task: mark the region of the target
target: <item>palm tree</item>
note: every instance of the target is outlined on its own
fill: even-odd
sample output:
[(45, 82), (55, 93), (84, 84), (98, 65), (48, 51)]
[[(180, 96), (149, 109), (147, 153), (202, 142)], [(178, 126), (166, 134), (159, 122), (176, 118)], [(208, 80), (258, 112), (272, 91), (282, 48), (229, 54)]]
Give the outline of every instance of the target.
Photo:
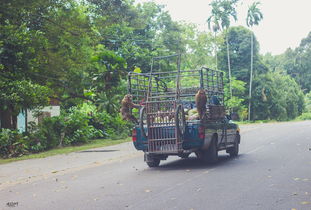
[(211, 15), (208, 19), (207, 21), (208, 23), (208, 28), (214, 32), (215, 46), (215, 56), (216, 66), (216, 70), (218, 70), (218, 61), (217, 50), (216, 35), (219, 30), (220, 30), (220, 26), (219, 21), (217, 16), (215, 16)]
[[(254, 25), (258, 25), (261, 20), (263, 19), (263, 15), (258, 7), (259, 4), (260, 6), (260, 2), (254, 2), (249, 8), (247, 14), (246, 23), (248, 27), (252, 27)], [(249, 94), (249, 98), (248, 115), (248, 119), (250, 122), (251, 108), (252, 88), (253, 67), (253, 63), (254, 45), (254, 35), (252, 31), (251, 34), (251, 64), (250, 75)]]
[(228, 29), (230, 26), (230, 18), (233, 17), (233, 18), (236, 22), (237, 18), (236, 5), (238, 1), (239, 0), (215, 0), (210, 3), (212, 8), (211, 15), (208, 19), (209, 27), (210, 29), (210, 25), (212, 22), (214, 26), (213, 29), (214, 32), (219, 30), (220, 29), (225, 31), (226, 37), (227, 52), (228, 66), (229, 79), (230, 95), (232, 99), (231, 73), (230, 56), (229, 50), (229, 46)]

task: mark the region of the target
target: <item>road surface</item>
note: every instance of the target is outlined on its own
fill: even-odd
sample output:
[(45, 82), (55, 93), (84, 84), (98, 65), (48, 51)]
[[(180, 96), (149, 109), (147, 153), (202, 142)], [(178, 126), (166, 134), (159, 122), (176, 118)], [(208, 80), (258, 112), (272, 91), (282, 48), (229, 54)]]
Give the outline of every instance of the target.
[[(0, 165), (0, 177), (2, 181), (0, 188), (0, 209), (76, 209), (105, 209), (109, 210), (122, 209), (150, 209), (159, 210), (166, 209), (189, 210), (227, 210), (236, 209), (281, 210), (286, 209), (311, 210), (311, 120), (302, 122), (276, 123), (249, 125), (241, 126), (241, 136), (240, 155), (236, 158), (230, 158), (226, 153), (220, 152), (220, 159), (218, 163), (213, 165), (207, 165), (197, 160), (193, 154), (187, 159), (182, 159), (175, 157), (169, 157), (167, 161), (162, 161), (159, 168), (148, 168), (143, 161), (143, 153), (134, 150), (130, 144), (117, 145), (108, 149), (102, 148), (73, 154), (66, 156), (60, 156), (44, 159), (23, 161), (4, 165)], [(81, 156), (81, 165), (74, 167), (55, 171), (50, 167), (61, 167), (66, 163), (73, 165), (79, 162)], [(35, 167), (43, 167), (36, 174), (25, 178), (31, 170), (32, 163), (35, 163)], [(125, 146), (131, 148), (117, 157), (120, 148)], [(88, 158), (94, 160), (93, 165), (83, 161)], [(105, 157), (107, 161), (97, 161), (97, 157)]]

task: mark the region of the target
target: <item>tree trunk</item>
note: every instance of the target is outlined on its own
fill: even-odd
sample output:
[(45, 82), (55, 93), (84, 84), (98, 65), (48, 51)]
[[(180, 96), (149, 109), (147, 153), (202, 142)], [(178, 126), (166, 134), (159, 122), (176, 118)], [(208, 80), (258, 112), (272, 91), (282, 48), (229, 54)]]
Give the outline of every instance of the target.
[(251, 107), (252, 91), (252, 85), (253, 69), (253, 37), (254, 39), (253, 34), (252, 32), (251, 37), (251, 62), (250, 77), (249, 92), (249, 99), (248, 114), (248, 119), (250, 122), (251, 118)]
[(58, 147), (63, 147), (63, 141), (65, 137), (65, 132), (61, 132), (60, 135), (60, 141)]
[(232, 92), (231, 77), (231, 70), (230, 59), (229, 46), (228, 33), (227, 31), (226, 36), (227, 52), (227, 59), (228, 67), (229, 79), (229, 83), (230, 97), (232, 100)]
[(216, 70), (218, 70), (218, 59), (217, 50), (218, 52), (217, 47), (216, 33), (215, 31), (214, 35), (215, 41), (214, 45), (215, 43), (215, 56), (216, 66)]
[[(0, 112), (1, 124), (1, 128), (10, 129), (15, 129), (14, 124), (17, 124), (12, 121), (14, 121), (13, 118), (12, 111), (9, 107), (7, 110), (1, 110)], [(16, 123), (16, 120), (15, 121)]]

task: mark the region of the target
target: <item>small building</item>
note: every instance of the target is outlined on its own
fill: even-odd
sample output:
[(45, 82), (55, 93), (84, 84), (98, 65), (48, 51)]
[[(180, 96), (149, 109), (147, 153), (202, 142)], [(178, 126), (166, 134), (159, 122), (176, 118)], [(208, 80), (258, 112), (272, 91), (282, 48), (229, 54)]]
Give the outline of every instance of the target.
[(35, 112), (31, 110), (25, 110), (20, 112), (17, 118), (17, 129), (21, 132), (25, 132), (27, 129), (27, 124), (31, 122), (35, 122), (33, 123), (38, 124), (45, 118), (48, 117), (59, 116), (60, 114), (60, 106), (59, 101), (54, 99), (50, 99), (50, 105), (43, 108), (44, 109), (39, 110), (39, 115), (37, 115), (38, 110), (35, 111)]

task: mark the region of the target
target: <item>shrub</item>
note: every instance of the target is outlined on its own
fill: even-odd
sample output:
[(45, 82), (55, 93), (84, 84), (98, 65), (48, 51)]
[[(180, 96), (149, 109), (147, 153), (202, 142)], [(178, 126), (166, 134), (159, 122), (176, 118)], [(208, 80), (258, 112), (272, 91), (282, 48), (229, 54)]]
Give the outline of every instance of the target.
[(0, 133), (0, 157), (9, 157), (18, 156), (29, 152), (34, 153), (54, 148), (58, 146), (76, 145), (85, 143), (93, 139), (107, 137), (114, 139), (126, 137), (131, 129), (132, 124), (122, 120), (120, 115), (113, 116), (104, 111), (99, 113), (94, 105), (87, 104), (83, 104), (77, 107), (73, 107), (66, 112), (62, 112), (61, 116), (46, 118), (38, 125), (34, 123), (30, 123), (27, 132), (23, 135), (16, 130), (2, 129)]
[(74, 107), (70, 109), (63, 119), (64, 125), (64, 129), (65, 137), (64, 141), (65, 145), (84, 143), (92, 139), (97, 138), (105, 136), (104, 135), (103, 131), (99, 129), (96, 129), (91, 123), (93, 116), (92, 112), (97, 112), (90, 106), (83, 106), (82, 104), (82, 107)]
[(103, 130), (106, 137), (115, 138), (122, 138), (128, 136), (128, 133), (130, 129), (132, 126), (132, 124), (123, 120), (122, 120), (120, 115), (114, 116), (112, 116), (108, 114), (105, 112), (99, 112), (101, 113), (96, 113), (94, 116), (94, 121), (101, 122), (102, 125), (104, 130)]
[(306, 112), (308, 113), (304, 113), (297, 118), (299, 120), (311, 120), (311, 112)]
[(5, 129), (1, 129), (0, 136), (0, 156), (4, 158), (10, 157), (14, 157), (19, 156), (27, 152), (26, 147), (27, 149), (26, 141), (27, 143), (27, 137), (25, 137), (16, 130)]

